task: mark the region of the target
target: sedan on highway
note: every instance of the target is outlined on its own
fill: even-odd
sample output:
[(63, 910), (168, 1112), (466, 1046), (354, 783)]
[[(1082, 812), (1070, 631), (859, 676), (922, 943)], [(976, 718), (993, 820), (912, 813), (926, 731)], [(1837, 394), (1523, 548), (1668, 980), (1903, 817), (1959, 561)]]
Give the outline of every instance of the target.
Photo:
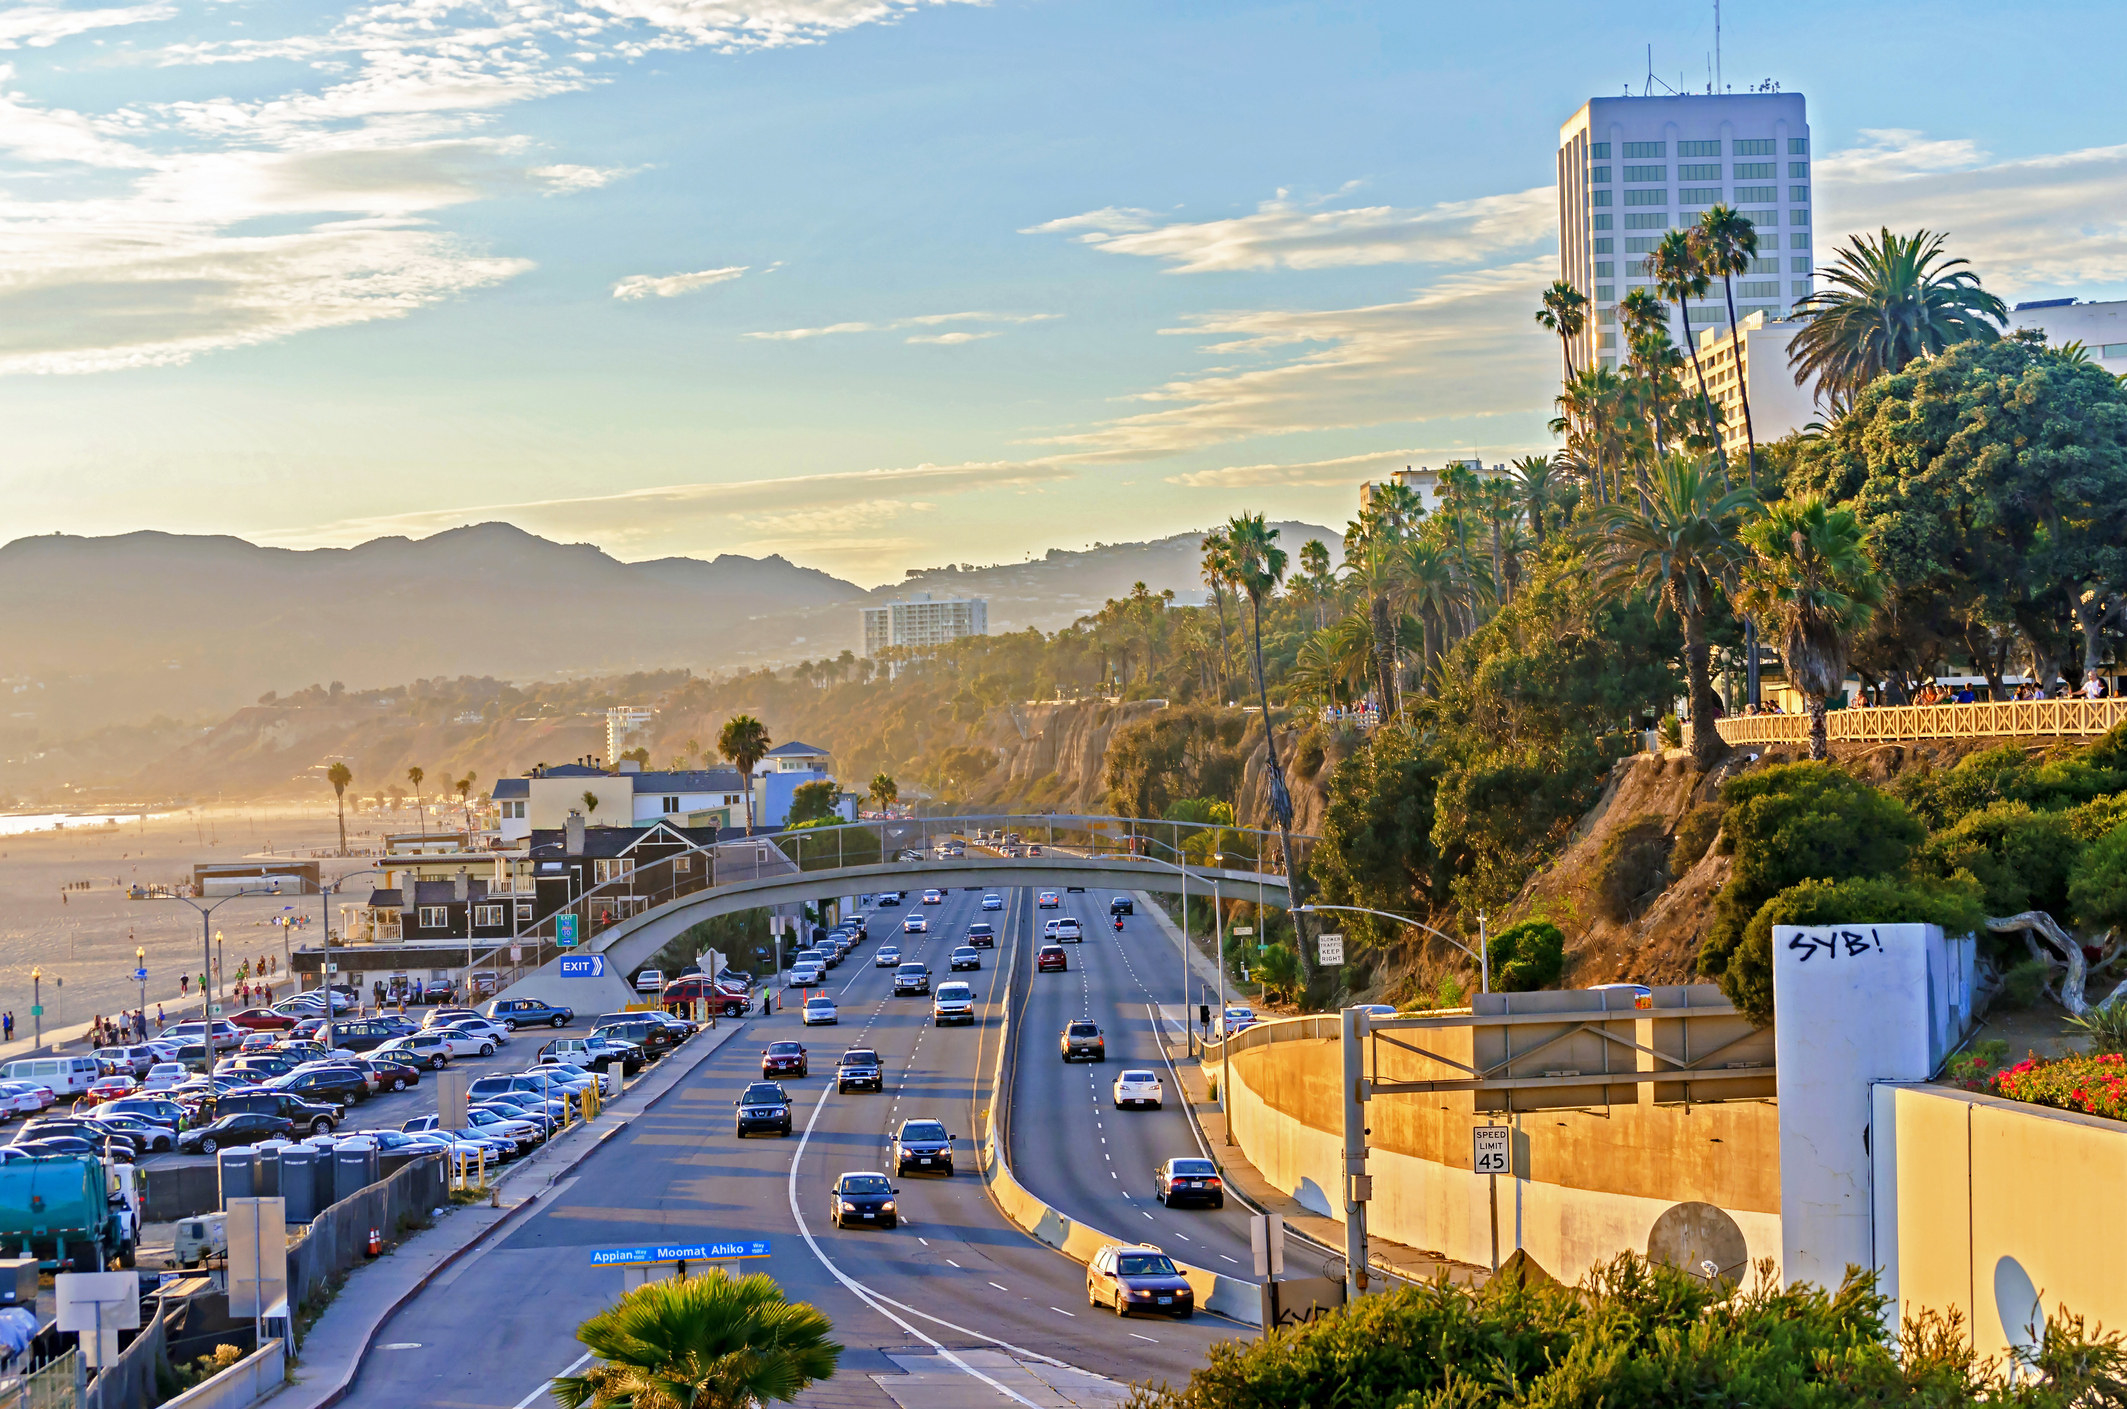
[(792, 1134), (791, 1100), (782, 1086), (774, 1082), (763, 1081), (749, 1084), (735, 1102), (736, 1114), (736, 1136), (741, 1138), (750, 1133), (769, 1131), (785, 1136)]
[(1199, 1202), (1215, 1209), (1224, 1208), (1223, 1182), (1212, 1159), (1198, 1157), (1175, 1157), (1157, 1166), (1154, 1172), (1155, 1196), (1164, 1205), (1172, 1207), (1188, 1202)]
[(926, 905), (935, 905), (943, 903), (944, 895), (940, 890), (934, 888), (925, 890), (922, 895), (922, 903)]
[(833, 999), (822, 992), (807, 999), (802, 1010), (802, 1025), (833, 1025), (838, 1023), (838, 1012)]
[(968, 946), (982, 948), (994, 948), (996, 941), (994, 928), (986, 923), (974, 923), (969, 926), (965, 938)]
[(1110, 1245), (1102, 1247), (1087, 1265), (1086, 1293), (1089, 1307), (1111, 1306), (1120, 1317), (1136, 1311), (1149, 1311), (1186, 1318), (1194, 1313), (1194, 1292), (1166, 1253), (1151, 1245)]
[(1111, 898), (1109, 910), (1110, 916), (1134, 916), (1134, 901), (1131, 897), (1123, 895), (1116, 895)]
[(1052, 890), (1044, 890), (1038, 893), (1037, 903), (1038, 907), (1043, 909), (1058, 908), (1061, 903), (1059, 892)]
[(893, 980), (892, 991), (895, 996), (912, 995), (928, 995), (930, 991), (930, 970), (920, 962), (910, 962), (898, 965)]
[(913, 934), (928, 933), (928, 924), (926, 918), (919, 913), (910, 915), (903, 921), (902, 928), (904, 933)]
[(794, 1041), (771, 1042), (763, 1051), (761, 1063), (762, 1077), (766, 1079), (781, 1074), (791, 1074), (802, 1078), (809, 1075), (809, 1058), (804, 1045)]
[(852, 1172), (841, 1175), (831, 1189), (830, 1218), (837, 1228), (847, 1227), (854, 1223), (862, 1226), (897, 1227), (898, 1219), (893, 1187), (885, 1174), (868, 1172)]
[(896, 1135), (893, 1150), (897, 1174), (905, 1175), (914, 1170), (941, 1173), (949, 1177), (954, 1173), (952, 1141), (942, 1122), (930, 1119), (911, 1119), (903, 1122)]
[(900, 894), (895, 892), (887, 892), (879, 895), (875, 902), (877, 908), (898, 907), (901, 903)]
[(877, 1052), (871, 1049), (851, 1049), (843, 1054), (836, 1071), (836, 1088), (838, 1094), (854, 1089), (883, 1090), (883, 1067)]
[(899, 948), (894, 945), (886, 945), (876, 952), (873, 966), (881, 968), (892, 968), (897, 966), (901, 961)]
[(1118, 1109), (1130, 1109), (1141, 1106), (1157, 1109), (1163, 1104), (1163, 1088), (1155, 1072), (1144, 1069), (1125, 1069), (1114, 1081), (1112, 1091), (1114, 1103)]
[(985, 911), (995, 911), (1004, 909), (1004, 902), (1002, 897), (994, 893), (986, 893), (983, 897), (981, 903), (981, 909)]
[(795, 964), (790, 969), (785, 983), (786, 988), (804, 988), (820, 983), (824, 975), (824, 968), (816, 962), (808, 961)]
[(1067, 971), (1068, 967), (1066, 952), (1060, 944), (1051, 943), (1042, 945), (1037, 956), (1037, 972)]
[(951, 971), (970, 970), (980, 970), (982, 966), (980, 951), (971, 946), (963, 946), (952, 950), (949, 960), (949, 967)]
[(1066, 917), (1049, 922), (1054, 926), (1052, 938), (1059, 942), (1074, 943), (1083, 941), (1083, 930), (1080, 922), (1074, 918)]

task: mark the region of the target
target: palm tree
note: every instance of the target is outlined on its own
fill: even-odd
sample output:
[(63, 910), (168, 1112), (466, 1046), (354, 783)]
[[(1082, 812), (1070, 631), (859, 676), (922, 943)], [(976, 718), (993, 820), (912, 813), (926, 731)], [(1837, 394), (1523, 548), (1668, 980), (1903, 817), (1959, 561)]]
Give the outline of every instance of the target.
[(772, 746), (766, 727), (751, 715), (738, 715), (727, 721), (720, 731), (717, 747), (720, 754), (738, 768), (742, 775), (746, 805), (748, 834), (754, 830), (755, 824), (752, 772)]
[(1576, 374), (1571, 351), (1572, 340), (1580, 335), (1586, 325), (1586, 297), (1570, 283), (1562, 280), (1555, 282), (1543, 292), (1541, 305), (1534, 316), (1536, 321), (1559, 336), (1564, 356), (1566, 381), (1571, 382)]
[(1514, 523), (1519, 513), (1519, 504), (1512, 485), (1504, 480), (1493, 479), (1485, 482), (1479, 504), (1490, 529), (1492, 573), (1502, 605), (1510, 602), (1519, 576), (1519, 563), (1513, 551), (1514, 543), (1521, 540)]
[(426, 771), (416, 765), (407, 770), (406, 775), (413, 787), (417, 811), (417, 816), (420, 820), (422, 833), (425, 837), (425, 815), (422, 811), (422, 805), (420, 789)]
[(477, 779), (477, 773), (470, 771), (452, 785), (461, 798), (461, 809), (465, 825), (468, 847), (471, 843), (471, 826), (469, 810), (469, 794)]
[(1753, 556), (1745, 571), (1741, 605), (1780, 632), (1788, 676), (1807, 698), (1810, 716), (1810, 758), (1821, 761), (1829, 757), (1825, 700), (1842, 690), (1847, 672), (1849, 641), (1864, 628), (1884, 597), (1884, 585), (1865, 546), (1862, 525), (1852, 509), (1830, 506), (1821, 495), (1810, 494), (1780, 501), (1743, 532)]
[(347, 849), (344, 814), (344, 795), (352, 780), (352, 774), (345, 761), (335, 761), (328, 770), (327, 777), (335, 793), (339, 833), (339, 854), (345, 856)]
[[(1722, 279), (1731, 338), (1738, 336), (1733, 287), (1734, 276), (1749, 273), (1757, 254), (1757, 236), (1754, 224), (1729, 205), (1721, 204), (1704, 211), (1693, 234), (1704, 270)], [(1755, 490), (1755, 437), (1740, 344), (1734, 349), (1746, 436), (1748, 484)]]
[(1545, 544), (1546, 516), (1557, 504), (1558, 490), (1551, 458), (1539, 455), (1526, 455), (1511, 462), (1510, 484), (1518, 504), (1526, 514), (1537, 551), (1541, 552)]
[(1415, 610), (1423, 630), (1421, 685), (1432, 680), (1450, 623), (1455, 620), (1458, 597), (1456, 578), (1445, 546), (1430, 536), (1406, 542), (1401, 548), (1399, 567), (1407, 603)]
[[(1674, 356), (1665, 304), (1650, 290), (1640, 286), (1630, 291), (1616, 309), (1630, 350), (1630, 360), (1641, 401), (1651, 418), (1653, 456), (1658, 460), (1667, 453), (1667, 437), (1662, 410), (1668, 361)], [(1645, 470), (1635, 456), (1634, 475), (1644, 511), (1647, 493)]]
[(1308, 598), (1315, 611), (1318, 631), (1326, 626), (1324, 608), (1333, 598), (1334, 590), (1330, 559), (1326, 545), (1320, 539), (1310, 539), (1300, 550), (1299, 558), (1305, 574)]
[(1253, 665), (1266, 734), (1267, 769), (1271, 810), (1280, 830), (1282, 859), (1289, 889), (1295, 892), (1302, 890), (1302, 879), (1295, 870), (1291, 840), (1292, 804), (1278, 754), (1268, 701), (1261, 640), (1261, 617), (1264, 598), (1274, 594), (1287, 569), (1287, 554), (1275, 544), (1280, 531), (1268, 527), (1262, 514), (1241, 514), (1228, 521), (1225, 529), (1231, 554), (1234, 581), (1250, 602), (1253, 640)]
[(869, 786), (868, 794), (878, 805), (879, 811), (884, 812), (898, 799), (898, 785), (892, 777), (882, 772), (874, 776)]
[(1744, 557), (1740, 531), (1757, 508), (1756, 496), (1746, 488), (1721, 492), (1706, 473), (1703, 461), (1677, 455), (1658, 464), (1644, 513), (1613, 503), (1596, 512), (1599, 584), (1612, 597), (1640, 591), (1655, 594), (1661, 607), (1675, 613), (1684, 626), (1695, 764), (1703, 771), (1717, 764), (1728, 748), (1714, 726), (1715, 713), (1705, 623), (1727, 581)]
[(1401, 585), (1396, 538), (1378, 524), (1370, 531), (1365, 531), (1347, 550), (1344, 568), (1347, 579), (1367, 600), (1371, 636), (1374, 679), (1382, 719), (1392, 718), (1400, 710), (1394, 607)]
[(1289, 679), (1294, 688), (1330, 707), (1341, 708), (1349, 705), (1368, 680), (1373, 666), (1373, 643), (1371, 625), (1365, 615), (1354, 612), (1330, 627), (1319, 630), (1300, 645)]
[(1665, 235), (1649, 259), (1649, 266), (1658, 286), (1677, 303), (1683, 328), (1685, 348), (1689, 355), (1698, 387), (1701, 415), (1714, 441), (1724, 491), (1730, 486), (1725, 451), (1712, 410), (1690, 323), (1688, 300), (1694, 297), (1703, 298), (1709, 286), (1709, 276), (1701, 262), (1698, 249), (1689, 232), (1673, 229)]
[(752, 1409), (771, 1401), (790, 1402), (811, 1384), (833, 1375), (842, 1347), (830, 1339), (831, 1321), (811, 1304), (788, 1302), (779, 1286), (764, 1273), (734, 1279), (714, 1270), (706, 1275), (646, 1283), (580, 1326), (576, 1337), (601, 1361), (581, 1375), (556, 1378), (551, 1389), (563, 1409)]
[(1818, 395), (1843, 408), (1878, 376), (1899, 371), (1916, 358), (1936, 354), (1961, 341), (1996, 341), (2009, 313), (2004, 302), (1983, 290), (1964, 259), (1944, 259), (1944, 235), (1923, 230), (1904, 238), (1883, 228), (1877, 241), (1852, 236), (1832, 268), (1816, 271), (1827, 285), (1802, 302), (1795, 311), (1807, 321), (1790, 342), (1789, 358), (1798, 386), (1815, 377)]
[(1201, 567), (1202, 579), (1212, 592), (1219, 621), (1219, 667), (1221, 700), (1230, 699), (1231, 689), (1228, 662), (1229, 641), (1225, 616), (1225, 591), (1231, 584), (1231, 553), (1225, 529), (1214, 529), (1207, 533), (1201, 543)]

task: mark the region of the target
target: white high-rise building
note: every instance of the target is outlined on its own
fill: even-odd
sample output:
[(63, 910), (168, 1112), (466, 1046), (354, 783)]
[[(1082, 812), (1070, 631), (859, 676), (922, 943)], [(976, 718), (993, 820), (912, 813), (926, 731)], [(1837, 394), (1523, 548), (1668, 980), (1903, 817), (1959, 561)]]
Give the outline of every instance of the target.
[[(1618, 366), (1626, 355), (1619, 338), (1616, 305), (1635, 286), (1652, 286), (1645, 259), (1667, 231), (1692, 226), (1706, 208), (1724, 202), (1752, 221), (1758, 232), (1758, 256), (1750, 272), (1735, 280), (1736, 319), (1762, 310), (1770, 320), (1784, 318), (1812, 289), (1810, 142), (1804, 97), (1796, 92), (1593, 98), (1561, 128), (1557, 159), (1561, 244), (1561, 277), (1588, 297), (1590, 317), (1572, 353), (1576, 367)], [(1725, 300), (1717, 280), (1703, 303), (1690, 304), (1691, 334), (1729, 324)], [(1682, 345), (1684, 329), (1671, 303), (1672, 336)]]
[(606, 713), (607, 739), (607, 761), (616, 762), (623, 753), (648, 744), (651, 724), (654, 716), (651, 707), (624, 705), (607, 708)]
[(917, 593), (907, 599), (863, 608), (864, 652), (869, 657), (890, 646), (920, 648), (934, 646), (965, 636), (987, 634), (987, 600), (982, 598), (960, 599), (935, 599), (928, 593)]

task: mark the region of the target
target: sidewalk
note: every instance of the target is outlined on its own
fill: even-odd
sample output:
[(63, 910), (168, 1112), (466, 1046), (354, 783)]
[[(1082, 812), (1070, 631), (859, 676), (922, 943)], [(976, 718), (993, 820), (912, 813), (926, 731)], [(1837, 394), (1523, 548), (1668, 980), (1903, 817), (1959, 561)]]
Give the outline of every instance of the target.
[(306, 1336), (292, 1365), (290, 1383), (270, 1398), (275, 1409), (325, 1409), (344, 1396), (377, 1330), (440, 1274), (497, 1229), (530, 1214), (562, 1178), (635, 1117), (671, 1092), (710, 1056), (747, 1026), (745, 1018), (697, 1035), (629, 1087), (592, 1122), (554, 1138), (498, 1179), (502, 1207), (470, 1206), (455, 1209), (378, 1260), (355, 1268), (332, 1303)]

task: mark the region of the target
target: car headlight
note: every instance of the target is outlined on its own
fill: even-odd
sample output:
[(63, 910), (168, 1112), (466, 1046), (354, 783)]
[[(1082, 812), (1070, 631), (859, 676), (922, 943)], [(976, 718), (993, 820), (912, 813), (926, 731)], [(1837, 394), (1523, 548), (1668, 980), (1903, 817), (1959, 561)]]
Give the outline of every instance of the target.
[(846, 1213), (859, 1212), (858, 1206), (853, 1201), (843, 1200), (840, 1204), (840, 1211)]
[(881, 1211), (890, 1213), (895, 1211), (895, 1204), (893, 1200), (887, 1200), (882, 1203), (881, 1207)]

